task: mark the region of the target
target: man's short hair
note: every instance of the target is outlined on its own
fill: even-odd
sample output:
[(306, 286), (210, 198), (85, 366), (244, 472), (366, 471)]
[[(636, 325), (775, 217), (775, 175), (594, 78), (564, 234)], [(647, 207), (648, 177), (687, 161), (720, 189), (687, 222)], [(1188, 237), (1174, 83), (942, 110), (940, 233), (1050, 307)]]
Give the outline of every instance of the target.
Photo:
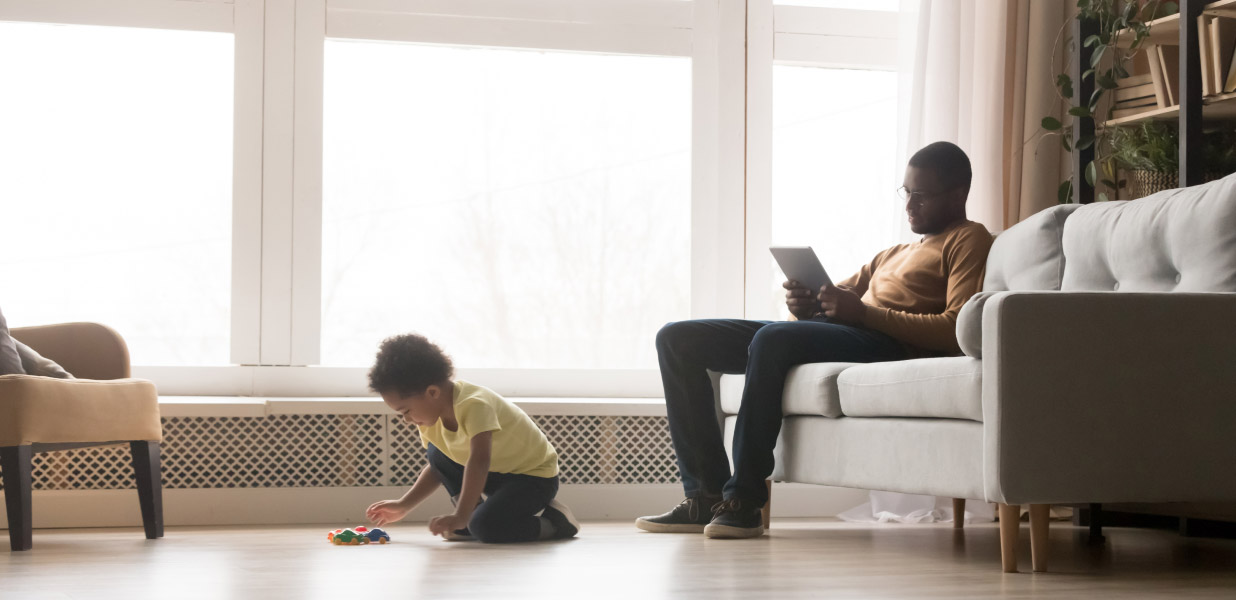
[(451, 359), (437, 346), (423, 336), (415, 334), (404, 334), (387, 338), (382, 342), (374, 364), (369, 373), (369, 388), (379, 394), (393, 391), (404, 397), (423, 393), (428, 386), (447, 382), (453, 375), (453, 365)]
[(930, 170), (934, 172), (941, 183), (945, 186), (945, 190), (970, 187), (972, 178), (971, 163), (964, 151), (955, 144), (943, 140), (929, 144), (918, 151), (909, 159), (909, 166)]

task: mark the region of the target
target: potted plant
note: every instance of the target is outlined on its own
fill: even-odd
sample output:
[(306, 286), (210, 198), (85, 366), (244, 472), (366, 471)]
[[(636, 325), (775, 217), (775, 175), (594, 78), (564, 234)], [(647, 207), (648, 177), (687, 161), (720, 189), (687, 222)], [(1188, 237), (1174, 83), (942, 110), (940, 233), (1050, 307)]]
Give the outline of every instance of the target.
[[(1140, 198), (1162, 190), (1178, 187), (1179, 159), (1178, 131), (1175, 127), (1161, 122), (1145, 121), (1132, 126), (1110, 128), (1104, 133), (1108, 147), (1107, 157), (1113, 166), (1112, 171), (1127, 173), (1128, 179), (1119, 179), (1114, 187), (1125, 189), (1127, 184), (1128, 194), (1120, 194), (1131, 199)], [(1236, 170), (1236, 130), (1222, 129), (1203, 133), (1201, 156), (1204, 181), (1212, 181)]]
[[(1074, 82), (1068, 73), (1057, 73), (1055, 84), (1058, 95), (1069, 107), (1066, 114), (1081, 120), (1090, 120), (1096, 125), (1110, 119), (1113, 102), (1102, 103), (1108, 92), (1117, 88), (1119, 80), (1129, 76), (1129, 67), (1134, 56), (1142, 50), (1142, 45), (1150, 33), (1149, 21), (1178, 12), (1178, 5), (1174, 2), (1153, 1), (1144, 3), (1137, 0), (1078, 0), (1076, 20), (1096, 22), (1098, 32), (1082, 40), (1072, 40), (1065, 37), (1069, 22), (1063, 26), (1057, 38), (1065, 41), (1054, 46), (1053, 56), (1063, 45), (1075, 53), (1081, 49), (1076, 44), (1092, 49), (1089, 68), (1081, 73), (1081, 78), (1094, 80), (1094, 91), (1089, 98), (1074, 98)], [(1094, 135), (1082, 136), (1074, 146), (1072, 139), (1073, 127), (1052, 116), (1042, 118), (1041, 125), (1047, 136), (1059, 134), (1062, 147), (1069, 153), (1095, 147), (1095, 158), (1083, 166), (1085, 179), (1092, 187), (1101, 185), (1113, 191), (1119, 188), (1114, 162), (1109, 153), (1111, 145), (1103, 142), (1108, 133), (1096, 126)], [(1070, 176), (1062, 182), (1057, 190), (1059, 203), (1069, 203), (1074, 195)], [(1099, 201), (1109, 200), (1106, 191), (1097, 194)]]

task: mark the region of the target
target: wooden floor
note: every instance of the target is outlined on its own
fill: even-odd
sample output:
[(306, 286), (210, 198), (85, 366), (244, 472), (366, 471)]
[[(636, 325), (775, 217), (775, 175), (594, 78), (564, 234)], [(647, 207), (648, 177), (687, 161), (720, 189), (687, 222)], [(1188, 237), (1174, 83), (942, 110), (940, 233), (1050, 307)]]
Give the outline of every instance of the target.
[[(1093, 550), (1080, 541), (1080, 529), (1054, 522), (1051, 535), (1052, 573), (1001, 574), (997, 528), (989, 524), (956, 532), (948, 525), (862, 525), (823, 520), (776, 520), (771, 534), (754, 540), (708, 540), (699, 535), (644, 534), (628, 523), (586, 523), (580, 539), (502, 547), (437, 540), (416, 523), (388, 528), (395, 542), (384, 546), (334, 547), (325, 540), (326, 526), (243, 528), (168, 528), (166, 538), (148, 542), (137, 529), (36, 530), (34, 551), (0, 554), (0, 599), (50, 598), (601, 598), (852, 598), (1236, 598), (1236, 540), (1184, 538), (1167, 531), (1108, 529), (1108, 545)], [(1023, 524), (1021, 570), (1029, 571), (1028, 532)]]

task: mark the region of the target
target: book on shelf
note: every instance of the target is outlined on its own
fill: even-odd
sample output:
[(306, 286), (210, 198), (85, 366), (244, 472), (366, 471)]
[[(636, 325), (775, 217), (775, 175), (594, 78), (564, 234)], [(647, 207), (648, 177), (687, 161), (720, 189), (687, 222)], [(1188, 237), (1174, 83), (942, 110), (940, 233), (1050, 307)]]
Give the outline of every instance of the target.
[(1210, 88), (1214, 94), (1222, 93), (1225, 87), (1233, 47), (1236, 43), (1236, 19), (1220, 17), (1213, 17), (1210, 21), (1210, 41), (1209, 58), (1211, 62), (1211, 83)]
[(1230, 62), (1225, 84), (1223, 90), (1224, 93), (1229, 93), (1236, 92), (1236, 47), (1234, 47)]
[(1158, 45), (1155, 50), (1162, 70), (1167, 99), (1167, 106), (1175, 106), (1179, 104), (1176, 97), (1179, 89), (1179, 45)]
[(1153, 90), (1156, 101), (1159, 108), (1165, 108), (1172, 105), (1170, 91), (1167, 87), (1161, 62), (1161, 57), (1158, 51), (1159, 46), (1155, 45), (1151, 45), (1146, 47), (1145, 53), (1148, 61)]
[(1113, 120), (1145, 113), (1156, 109), (1155, 104), (1146, 106), (1127, 108), (1113, 108), (1110, 117)]
[(1199, 54), (1201, 58), (1201, 68), (1202, 90), (1203, 96), (1212, 95), (1211, 86), (1213, 79), (1212, 69), (1213, 65), (1213, 61), (1209, 60), (1210, 52), (1210, 23), (1213, 19), (1212, 15), (1203, 14), (1198, 16), (1198, 30)]
[(1153, 83), (1134, 86), (1126, 86), (1122, 84), (1117, 87), (1114, 91), (1114, 98), (1117, 103), (1146, 98), (1154, 99), (1156, 92)]

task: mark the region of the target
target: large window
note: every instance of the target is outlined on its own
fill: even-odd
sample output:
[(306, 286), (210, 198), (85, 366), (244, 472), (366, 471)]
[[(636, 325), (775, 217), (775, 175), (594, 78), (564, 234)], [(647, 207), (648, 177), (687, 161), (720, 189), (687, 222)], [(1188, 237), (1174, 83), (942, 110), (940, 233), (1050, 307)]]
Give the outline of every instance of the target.
[(326, 365), (367, 365), (383, 336), (417, 330), (440, 342), (460, 364), (473, 368), (655, 368), (654, 334), (663, 323), (688, 316), (690, 309), (691, 68), (689, 59), (328, 40), (326, 45), (323, 147), (322, 362)]
[[(836, 282), (856, 272), (879, 251), (897, 241), (899, 201), (894, 192), (897, 174), (895, 166), (896, 143), (895, 128), (896, 73), (883, 71), (846, 70), (776, 65), (774, 69), (774, 95), (772, 240), (775, 245), (811, 245)], [(775, 268), (770, 301), (785, 315), (783, 275)]]
[(229, 363), (232, 170), (233, 36), (227, 33), (0, 22), (0, 220), (0, 303), (11, 326), (72, 321), (98, 321), (120, 330), (128, 343), (134, 365), (207, 365)]

